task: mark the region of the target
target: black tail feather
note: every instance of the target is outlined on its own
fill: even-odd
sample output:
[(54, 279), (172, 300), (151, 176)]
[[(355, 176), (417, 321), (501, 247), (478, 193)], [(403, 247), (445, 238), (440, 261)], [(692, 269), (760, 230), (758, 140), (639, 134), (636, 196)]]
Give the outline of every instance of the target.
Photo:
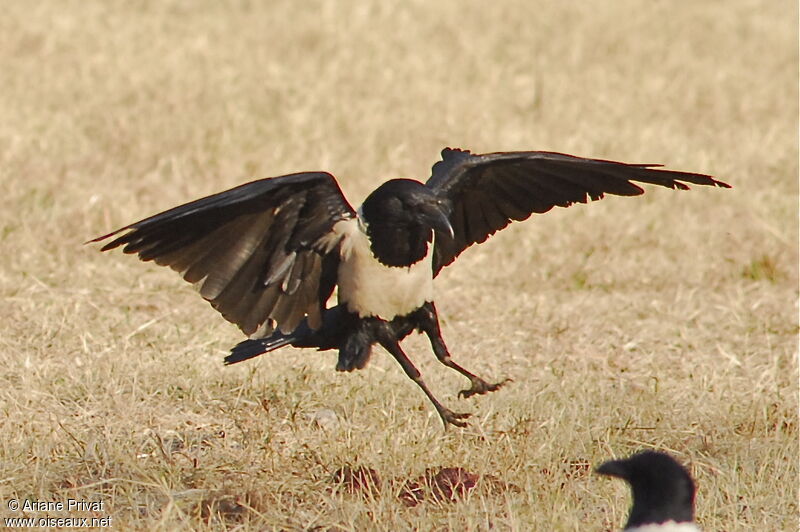
[(279, 348), (292, 343), (296, 338), (291, 335), (276, 334), (270, 337), (259, 339), (249, 339), (239, 343), (232, 349), (230, 354), (224, 359), (224, 363), (228, 365), (244, 361)]
[(357, 315), (348, 313), (344, 305), (338, 305), (330, 309), (326, 309), (322, 316), (323, 320), (322, 326), (317, 330), (310, 329), (306, 319), (292, 332), (286, 335), (277, 330), (270, 337), (255, 339), (248, 339), (235, 346), (224, 360), (225, 365), (235, 364), (288, 345), (305, 348), (316, 348), (320, 350), (338, 349), (344, 339), (348, 336), (351, 329), (358, 321)]

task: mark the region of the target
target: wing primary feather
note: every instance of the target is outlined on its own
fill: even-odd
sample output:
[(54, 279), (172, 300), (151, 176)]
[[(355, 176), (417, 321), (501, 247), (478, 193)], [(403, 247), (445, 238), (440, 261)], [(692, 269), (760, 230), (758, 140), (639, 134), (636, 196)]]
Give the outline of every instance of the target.
[(274, 264), (267, 274), (267, 277), (263, 284), (267, 286), (282, 280), (288, 277), (286, 274), (293, 266), (296, 259), (296, 252), (289, 252), (285, 257), (278, 262)]
[(249, 336), (255, 333), (266, 335), (271, 334), (273, 327), (261, 328), (267, 323), (275, 321), (270, 317), (278, 299), (281, 295), (280, 286), (276, 284), (262, 289), (256, 302), (251, 305), (249, 312), (251, 318), (247, 322), (247, 329), (242, 327), (243, 332)]
[(466, 225), (465, 230), (469, 242), (478, 242), (485, 235), (487, 229), (483, 217), (482, 210), (480, 206), (480, 198), (475, 195), (469, 195), (464, 200), (464, 208)]
[(466, 206), (462, 203), (458, 203), (455, 207), (453, 212), (451, 215), (452, 225), (454, 229), (455, 236), (454, 237), (455, 247), (459, 249), (465, 248), (467, 244), (467, 226), (465, 210)]
[[(562, 178), (557, 174), (541, 171), (536, 173), (534, 178), (526, 178), (524, 169), (520, 168), (515, 168), (516, 172), (520, 175), (524, 183), (525, 188), (529, 190), (529, 197), (545, 200), (549, 204), (551, 203), (558, 206), (567, 207), (574, 203), (585, 203), (588, 201), (586, 189)], [(552, 205), (548, 205), (548, 210)]]
[(284, 277), (282, 285), (282, 291), (287, 294), (293, 294), (297, 291), (306, 269), (306, 264), (307, 253), (298, 253), (289, 272)]
[(515, 206), (520, 211), (518, 216), (512, 218), (517, 221), (521, 221), (530, 217), (532, 213), (543, 213), (549, 211), (553, 206), (553, 196), (552, 192), (543, 187), (535, 180), (528, 177), (524, 171), (515, 170), (503, 175), (503, 179), (496, 179), (496, 182), (503, 187), (506, 199)]
[(278, 329), (284, 334), (288, 334), (294, 330), (300, 322), (302, 318), (302, 310), (297, 303), (295, 299), (288, 297), (283, 293), (281, 293), (271, 314), (272, 317), (278, 325)]
[(304, 290), (307, 295), (307, 307), (306, 312), (308, 325), (312, 330), (316, 330), (322, 325), (322, 311), (327, 300), (326, 296), (324, 300), (317, 299), (320, 291), (320, 282), (322, 275), (322, 257), (316, 253), (310, 253), (307, 262), (307, 270), (304, 274), (305, 279), (309, 279), (308, 286), (304, 287)]
[(606, 168), (589, 166), (578, 168), (559, 168), (545, 163), (540, 171), (544, 175), (572, 184), (584, 190), (592, 200), (598, 200), (603, 198), (604, 194), (610, 194), (622, 196), (633, 196), (642, 194), (644, 190), (629, 181), (627, 177), (608, 172)]
[(491, 198), (483, 202), (482, 207), (484, 218), (486, 221), (487, 226), (491, 228), (492, 233), (501, 229), (508, 225), (509, 220), (505, 215), (500, 212), (495, 199)]
[(263, 295), (264, 289), (258, 286), (257, 282), (259, 271), (265, 259), (262, 249), (258, 249), (239, 269), (218, 296), (210, 300), (211, 304), (228, 320), (240, 326), (245, 334), (251, 334), (255, 328), (253, 324), (263, 321), (268, 315), (257, 316), (253, 312), (253, 308)]
[(219, 250), (227, 247), (230, 243), (225, 239), (218, 239), (220, 240), (208, 242), (206, 251), (183, 273), (183, 278), (188, 282), (195, 284), (207, 277), (217, 257)]
[(264, 235), (269, 231), (273, 217), (271, 210), (257, 215), (244, 218), (225, 227), (228, 238), (220, 239), (228, 243), (227, 248), (221, 248), (215, 255), (215, 259), (209, 266), (209, 270), (202, 287), (201, 294), (208, 299), (213, 299), (222, 292), (233, 279), (241, 268), (256, 254), (264, 256), (263, 244), (265, 239)]
[(163, 266), (167, 266), (180, 273), (182, 273), (190, 267), (195, 262), (205, 254), (209, 250), (206, 242), (202, 241), (196, 241), (182, 247), (172, 250), (153, 259), (156, 264)]

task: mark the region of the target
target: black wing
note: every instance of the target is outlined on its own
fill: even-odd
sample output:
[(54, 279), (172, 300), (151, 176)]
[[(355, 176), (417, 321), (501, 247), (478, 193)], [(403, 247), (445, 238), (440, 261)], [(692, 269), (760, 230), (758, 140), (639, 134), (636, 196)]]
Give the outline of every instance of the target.
[(335, 285), (340, 237), (333, 229), (336, 222), (354, 217), (355, 213), (331, 174), (309, 172), (259, 180), (182, 205), (132, 224), (90, 241), (97, 242), (127, 231), (102, 247), (101, 252), (121, 246), (126, 254), (137, 253), (140, 259), (171, 267), (196, 286), (203, 297), (228, 320), (238, 325), (245, 334), (269, 334), (276, 325), (283, 332), (293, 331), (306, 315), (309, 325), (317, 328), (321, 322), (321, 312)]
[(675, 189), (688, 189), (687, 183), (731, 188), (727, 184), (702, 174), (679, 172), (656, 168), (661, 165), (631, 164), (603, 160), (582, 158), (553, 152), (511, 152), (474, 155), (467, 151), (447, 148), (442, 152), (442, 160), (434, 165), (431, 178), (425, 184), (452, 204), (450, 220), (455, 236), (437, 234), (434, 252), (434, 275), (450, 263), (468, 247), (475, 243), (482, 243), (495, 232), (505, 227), (513, 220), (524, 220), (534, 213), (544, 213), (556, 206), (567, 207), (575, 203), (582, 203), (603, 198), (605, 194), (632, 196), (642, 194), (643, 190), (631, 181), (654, 184)]

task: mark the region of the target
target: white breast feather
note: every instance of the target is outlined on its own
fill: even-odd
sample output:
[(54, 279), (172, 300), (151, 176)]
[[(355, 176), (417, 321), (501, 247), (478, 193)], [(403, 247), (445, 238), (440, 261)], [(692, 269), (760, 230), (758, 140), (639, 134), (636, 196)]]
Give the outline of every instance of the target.
[(700, 529), (694, 523), (686, 522), (676, 523), (674, 520), (659, 524), (647, 524), (625, 529), (626, 532), (700, 532)]
[(338, 298), (340, 303), (346, 303), (348, 310), (362, 317), (376, 316), (388, 321), (398, 316), (406, 315), (433, 299), (432, 260), (433, 253), (429, 252), (426, 257), (409, 267), (391, 267), (381, 264), (372, 253), (367, 236), (360, 226), (358, 218), (337, 222), (333, 228), (334, 233), (342, 236), (340, 252), (341, 260), (338, 271)]

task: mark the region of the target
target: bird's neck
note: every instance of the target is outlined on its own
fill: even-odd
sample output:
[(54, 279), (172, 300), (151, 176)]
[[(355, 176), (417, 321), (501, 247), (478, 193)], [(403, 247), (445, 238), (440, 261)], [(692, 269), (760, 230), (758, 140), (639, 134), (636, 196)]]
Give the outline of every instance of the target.
[(370, 248), (375, 258), (383, 265), (393, 267), (408, 267), (417, 263), (426, 257), (429, 251), (429, 244), (432, 238), (432, 230), (417, 224), (401, 224), (380, 221), (366, 224), (365, 230), (370, 243)]
[[(694, 519), (692, 498), (690, 493), (683, 497), (670, 497), (661, 492), (655, 492), (634, 488), (634, 503), (632, 507), (626, 529), (635, 529), (645, 525), (672, 522), (673, 523), (691, 525)], [(690, 527), (685, 530), (692, 530)]]

